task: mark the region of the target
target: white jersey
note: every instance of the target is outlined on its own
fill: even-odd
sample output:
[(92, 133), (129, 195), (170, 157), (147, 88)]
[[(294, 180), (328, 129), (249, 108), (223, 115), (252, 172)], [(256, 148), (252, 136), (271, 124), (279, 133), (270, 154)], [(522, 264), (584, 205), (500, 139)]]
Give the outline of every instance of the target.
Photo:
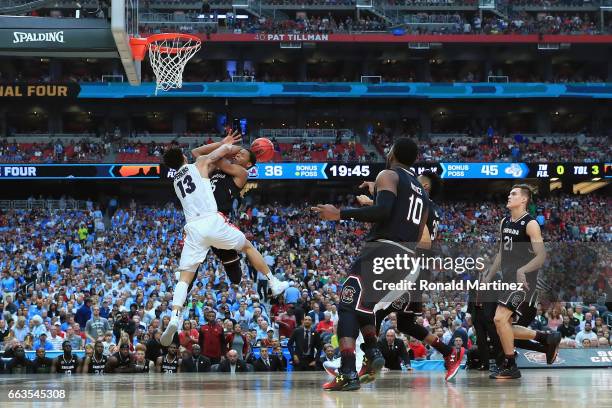
[(212, 214), (217, 213), (217, 206), (209, 179), (201, 176), (198, 169), (195, 164), (186, 164), (177, 170), (173, 182), (175, 191), (181, 203), (187, 223), (199, 218)]

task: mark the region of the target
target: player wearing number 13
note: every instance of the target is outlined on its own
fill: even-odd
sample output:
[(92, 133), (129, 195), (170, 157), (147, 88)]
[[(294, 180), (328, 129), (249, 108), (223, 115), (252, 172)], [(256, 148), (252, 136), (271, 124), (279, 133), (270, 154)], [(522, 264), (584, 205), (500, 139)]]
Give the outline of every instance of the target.
[(170, 322), (160, 339), (161, 346), (167, 347), (171, 344), (174, 335), (181, 324), (180, 318), (184, 303), (187, 297), (189, 283), (191, 282), (199, 266), (205, 259), (208, 252), (211, 247), (229, 250), (233, 249), (244, 252), (253, 266), (259, 271), (270, 277), (271, 288), (274, 296), (280, 294), (288, 284), (277, 280), (271, 273), (268, 266), (261, 255), (246, 238), (243, 233), (219, 213), (209, 176), (216, 167), (215, 163), (227, 156), (235, 155), (242, 149), (230, 143), (224, 143), (209, 154), (199, 156), (194, 164), (188, 164), (187, 158), (179, 148), (170, 148), (164, 154), (164, 163), (170, 168), (176, 170), (173, 183), (176, 194), (181, 203), (186, 219), (184, 244), (179, 263), (179, 280), (175, 287), (172, 304), (173, 311)]

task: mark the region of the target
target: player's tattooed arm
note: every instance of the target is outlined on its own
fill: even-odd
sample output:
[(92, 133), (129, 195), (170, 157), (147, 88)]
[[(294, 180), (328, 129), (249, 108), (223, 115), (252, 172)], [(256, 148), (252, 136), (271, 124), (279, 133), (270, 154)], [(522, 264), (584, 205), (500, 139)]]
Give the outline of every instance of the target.
[(225, 144), (234, 144), (242, 142), (242, 136), (239, 131), (234, 131), (231, 129), (229, 129), (226, 137), (219, 142), (215, 142), (210, 144), (206, 144), (196, 148), (192, 149), (191, 153), (193, 157), (197, 159), (198, 157), (212, 153), (216, 149)]
[[(492, 265), (489, 269), (485, 274), (483, 279), (485, 283), (490, 282), (496, 274), (501, 268), (502, 243), (500, 241), (499, 249), (495, 257)], [(500, 227), (499, 229), (501, 234), (502, 227), (504, 219), (500, 223)]]

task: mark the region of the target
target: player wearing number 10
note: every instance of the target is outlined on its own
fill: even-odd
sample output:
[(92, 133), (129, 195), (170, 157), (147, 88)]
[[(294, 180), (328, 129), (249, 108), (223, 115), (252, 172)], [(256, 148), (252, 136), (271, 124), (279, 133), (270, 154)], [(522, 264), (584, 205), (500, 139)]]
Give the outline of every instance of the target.
[[(377, 345), (377, 336), (375, 324), (375, 313), (392, 293), (380, 291), (373, 292), (372, 282), (375, 276), (372, 269), (373, 260), (380, 257), (390, 257), (407, 254), (411, 257), (415, 256), (416, 246), (425, 228), (429, 210), (427, 194), (410, 168), (416, 159), (418, 151), (417, 145), (410, 138), (400, 138), (393, 145), (387, 158), (387, 169), (379, 173), (372, 189), (376, 199), (372, 205), (360, 208), (349, 208), (340, 210), (332, 205), (319, 205), (313, 208), (324, 220), (337, 220), (344, 219), (373, 223), (372, 228), (358, 257), (351, 267), (349, 275), (342, 288), (338, 309), (339, 319), (337, 333), (340, 345), (341, 362), (337, 377), (323, 386), (326, 391), (346, 391), (359, 389), (361, 381), (371, 382), (382, 367), (385, 361)], [(360, 373), (356, 372), (355, 342), (360, 330), (363, 337), (364, 360)], [(391, 273), (402, 273), (401, 279), (405, 277), (405, 271), (399, 270)]]
[(187, 158), (179, 148), (170, 148), (164, 154), (164, 163), (170, 168), (176, 170), (173, 183), (176, 194), (181, 203), (186, 220), (184, 244), (179, 263), (179, 280), (175, 287), (172, 305), (171, 321), (159, 340), (164, 348), (170, 345), (176, 332), (181, 324), (180, 318), (184, 303), (187, 297), (188, 288), (199, 266), (204, 260), (211, 247), (229, 250), (233, 249), (244, 252), (253, 266), (267, 276), (274, 296), (281, 294), (289, 284), (280, 281), (272, 275), (266, 263), (261, 255), (246, 238), (240, 230), (228, 222), (226, 218), (218, 212), (217, 205), (209, 176), (216, 167), (215, 163), (225, 157), (235, 155), (242, 149), (229, 143), (224, 143), (209, 154), (199, 156), (194, 164), (188, 164)]

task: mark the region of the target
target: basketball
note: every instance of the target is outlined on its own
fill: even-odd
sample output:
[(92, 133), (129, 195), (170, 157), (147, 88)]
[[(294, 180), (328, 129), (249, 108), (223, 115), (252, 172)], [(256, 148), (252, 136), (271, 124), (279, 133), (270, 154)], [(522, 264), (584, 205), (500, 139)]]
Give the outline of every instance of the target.
[(251, 149), (255, 154), (259, 162), (266, 162), (271, 160), (274, 156), (274, 145), (269, 139), (265, 138), (259, 138), (255, 140), (251, 145)]

